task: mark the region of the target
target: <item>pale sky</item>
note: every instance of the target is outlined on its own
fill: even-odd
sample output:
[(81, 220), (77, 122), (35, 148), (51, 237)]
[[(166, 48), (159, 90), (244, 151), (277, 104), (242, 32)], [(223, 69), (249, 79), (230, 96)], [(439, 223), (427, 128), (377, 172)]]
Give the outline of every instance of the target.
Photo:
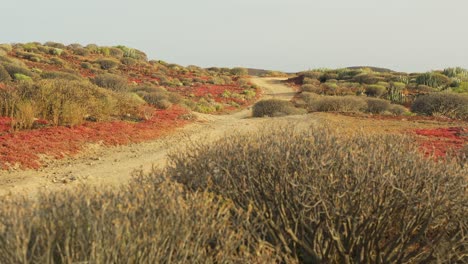
[(317, 68), (335, 68), (366, 65), (385, 67), (401, 71), (423, 71), (453, 66), (468, 68), (468, 0), (272, 0), (92, 0), (2, 0), (0, 20), (0, 43), (56, 41), (67, 44), (74, 43), (108, 45), (126, 45), (145, 51), (151, 59), (159, 59), (183, 65), (214, 66), (239, 66), (279, 70), (291, 72)]

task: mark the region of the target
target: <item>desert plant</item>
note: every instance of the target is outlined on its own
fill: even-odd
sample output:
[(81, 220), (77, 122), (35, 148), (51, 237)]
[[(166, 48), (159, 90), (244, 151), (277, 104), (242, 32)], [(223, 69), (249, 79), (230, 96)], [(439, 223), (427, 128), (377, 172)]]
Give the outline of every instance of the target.
[(396, 104), (392, 104), (389, 109), (388, 111), (394, 115), (403, 115), (407, 113), (408, 113), (408, 109), (405, 107), (401, 105)]
[(441, 89), (446, 87), (451, 83), (450, 78), (442, 74), (435, 72), (426, 72), (428, 73), (421, 74), (415, 79), (416, 83), (420, 85), (426, 85), (434, 88)]
[(20, 74), (25, 75), (31, 77), (33, 76), (33, 73), (24, 65), (20, 63), (4, 63), (3, 65), (5, 69), (10, 75), (13, 78), (15, 74)]
[(368, 98), (367, 100), (366, 98), (367, 106), (367, 112), (378, 114), (381, 114), (386, 112), (390, 110), (391, 106), (390, 102), (386, 100), (373, 98)]
[(120, 49), (112, 47), (110, 48), (109, 49), (109, 55), (118, 59), (120, 59), (124, 56), (124, 52)]
[(46, 42), (42, 45), (55, 48), (64, 50), (65, 48), (66, 50), (66, 46), (65, 45), (60, 43), (54, 42), (48, 41), (50, 42)]
[(125, 65), (129, 66), (133, 66), (137, 64), (138, 62), (138, 60), (128, 57), (125, 57), (121, 58), (120, 62)]
[(230, 73), (233, 75), (240, 76), (244, 76), (248, 75), (248, 70), (245, 68), (237, 67), (230, 69)]
[(14, 112), (12, 121), (11, 125), (14, 130), (28, 129), (32, 128), (35, 120), (36, 110), (34, 104), (30, 101), (21, 101), (16, 104), (16, 108)]
[(83, 62), (80, 64), (81, 68), (86, 69), (92, 69), (93, 67), (93, 65), (91, 63), (87, 62)]
[(325, 96), (318, 99), (319, 100), (312, 101), (308, 107), (309, 111), (330, 112), (330, 111), (335, 112), (360, 112), (364, 111), (367, 107), (366, 101), (362, 98), (354, 96)]
[(7, 70), (3, 67), (4, 66), (0, 64), (0, 82), (6, 82), (11, 81), (11, 77)]
[(302, 130), (288, 124), (278, 128), (267, 127), (264, 131), (226, 137), (212, 144), (195, 145), (181, 152), (171, 154), (167, 174), (192, 189), (200, 191), (207, 190), (233, 200), (235, 204), (247, 210), (253, 210), (266, 226), (269, 232), (259, 235), (259, 239), (265, 239), (284, 253), (304, 263), (424, 263), (440, 261), (450, 263), (461, 261), (466, 257), (467, 208), (466, 183), (466, 169), (453, 162), (435, 162), (422, 156), (413, 140), (402, 136), (357, 134), (350, 137), (326, 127), (313, 127)]
[(32, 82), (32, 78), (26, 75), (19, 73), (15, 73), (14, 76), (13, 76), (16, 81), (23, 82)]
[(465, 69), (460, 67), (455, 67), (457, 68), (447, 68), (443, 70), (443, 74), (451, 78), (459, 76), (468, 76), (468, 70)]
[(319, 94), (321, 94), (323, 91), (321, 87), (313, 84), (306, 84), (302, 85), (301, 88), (300, 88), (302, 92), (311, 92)]
[(386, 92), (386, 88), (385, 86), (374, 84), (376, 85), (367, 85), (365, 89), (366, 89), (365, 92), (368, 96), (376, 97), (380, 97)]
[(258, 117), (271, 116), (269, 117), (287, 115), (299, 114), (304, 113), (300, 109), (296, 108), (291, 102), (282, 100), (274, 99), (267, 100), (263, 100), (258, 102), (253, 106), (252, 113), (253, 117)]
[(468, 120), (468, 95), (451, 93), (445, 92), (439, 93), (433, 93), (426, 95), (419, 96), (413, 103), (411, 107), (411, 111), (417, 113), (425, 115), (442, 115), (447, 117)]
[(8, 53), (9, 51), (10, 53), (13, 49), (13, 47), (9, 44), (0, 44), (0, 49)]
[(82, 77), (72, 73), (55, 71), (56, 72), (45, 72), (41, 73), (41, 77), (44, 79), (62, 79), (71, 80), (75, 80), (79, 81), (84, 79)]
[(115, 60), (111, 59), (100, 59), (96, 61), (96, 62), (100, 65), (101, 69), (107, 70), (117, 68), (119, 66), (119, 62)]
[(125, 78), (118, 75), (110, 74), (100, 74), (102, 75), (97, 75), (93, 80), (94, 83), (99, 86), (105, 88), (115, 91), (119, 92), (123, 92), (128, 90), (128, 86), (127, 81)]
[(191, 193), (179, 184), (162, 179), (161, 175), (149, 176), (137, 175), (134, 181), (127, 187), (116, 190), (105, 188), (92, 188), (88, 186), (81, 186), (71, 192), (41, 193), (35, 201), (22, 197), (13, 197), (3, 201), (0, 210), (0, 254), (4, 264), (23, 263), (203, 263), (234, 263), (238, 262), (259, 263), (274, 263), (280, 260), (275, 250), (264, 245), (265, 241), (256, 241), (252, 231), (261, 231), (258, 221), (254, 219), (251, 212), (238, 209), (232, 202), (207, 192)]
[(88, 49), (82, 48), (76, 48), (71, 51), (76, 55), (83, 56), (88, 56), (90, 52)]

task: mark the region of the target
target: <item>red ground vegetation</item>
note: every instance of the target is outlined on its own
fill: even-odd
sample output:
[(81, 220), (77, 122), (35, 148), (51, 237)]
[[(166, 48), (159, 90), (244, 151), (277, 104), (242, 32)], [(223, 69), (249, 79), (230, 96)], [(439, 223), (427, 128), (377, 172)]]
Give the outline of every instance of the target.
[(421, 129), (414, 130), (414, 133), (420, 136), (421, 149), (425, 154), (429, 155), (433, 155), (437, 157), (443, 157), (452, 152), (456, 153), (458, 151), (463, 148), (464, 145), (468, 143), (468, 129), (463, 127), (451, 127), (449, 128)]
[(9, 129), (9, 120), (0, 117), (0, 169), (7, 169), (11, 166), (18, 164), (22, 169), (31, 168), (36, 169), (41, 167), (40, 156), (49, 156), (55, 158), (61, 158), (78, 153), (86, 144), (93, 143), (101, 143), (105, 145), (120, 145), (140, 142), (157, 138), (163, 135), (169, 131), (186, 124), (188, 121), (180, 119), (181, 116), (187, 113), (188, 110), (175, 106), (167, 110), (155, 110), (154, 116), (149, 120), (142, 122), (136, 123), (120, 121), (100, 123), (86, 123), (82, 125), (74, 127), (51, 127), (33, 130), (1, 134)]

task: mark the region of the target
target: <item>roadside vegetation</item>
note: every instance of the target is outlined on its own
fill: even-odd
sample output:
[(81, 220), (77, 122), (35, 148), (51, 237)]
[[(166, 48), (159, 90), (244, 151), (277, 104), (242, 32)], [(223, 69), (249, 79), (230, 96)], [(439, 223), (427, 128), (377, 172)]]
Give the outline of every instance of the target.
[(298, 77), (290, 78), (287, 82), (297, 88), (301, 93), (295, 100), (296, 105), (306, 109), (310, 112), (319, 111), (350, 112), (358, 112), (395, 115), (414, 114), (449, 118), (468, 121), (468, 90), (464, 89), (468, 86), (468, 70), (461, 68), (448, 68), (442, 71), (435, 71), (423, 73), (409, 73), (394, 72), (387, 69), (355, 67), (335, 70), (319, 69), (298, 73)]
[[(78, 44), (65, 45), (60, 43), (50, 42), (43, 43), (31, 42), (32, 43), (0, 44), (0, 139), (5, 143), (0, 146), (0, 168), (38, 168), (37, 156), (54, 152), (38, 147), (32, 152), (19, 147), (35, 145), (41, 139), (50, 139), (50, 144), (63, 153), (76, 153), (75, 145), (65, 141), (57, 142), (57, 133), (74, 142), (87, 143), (82, 140), (84, 134), (78, 134), (75, 130), (86, 130), (101, 137), (92, 139), (109, 144), (120, 142), (138, 142), (143, 138), (148, 139), (161, 135), (163, 131), (184, 124), (181, 120), (188, 120), (190, 110), (206, 113), (221, 113), (245, 107), (255, 101), (259, 93), (259, 89), (250, 83), (246, 75), (248, 70), (241, 68), (215, 68), (205, 69), (195, 66), (184, 67), (159, 60), (148, 60), (146, 54), (139, 50), (123, 46), (108, 47), (91, 44), (85, 46)], [(124, 127), (124, 131), (128, 132), (144, 128), (145, 135), (139, 132), (121, 136), (116, 140), (113, 130)], [(148, 131), (149, 127), (155, 131)]]
[(229, 136), (211, 144), (193, 144), (184, 152), (172, 153), (166, 171), (155, 170), (149, 174), (137, 173), (130, 184), (119, 189), (79, 187), (72, 192), (44, 193), (35, 200), (13, 196), (4, 198), (0, 210), (0, 253), (3, 263), (70, 263), (81, 262), (104, 263), (108, 262), (195, 263), (396, 263), (461, 263), (466, 259), (467, 209), (466, 182), (467, 168), (461, 159), (433, 160), (423, 156), (409, 137), (390, 135), (372, 135), (361, 132), (350, 134), (324, 126), (300, 129), (289, 123), (242, 135)]

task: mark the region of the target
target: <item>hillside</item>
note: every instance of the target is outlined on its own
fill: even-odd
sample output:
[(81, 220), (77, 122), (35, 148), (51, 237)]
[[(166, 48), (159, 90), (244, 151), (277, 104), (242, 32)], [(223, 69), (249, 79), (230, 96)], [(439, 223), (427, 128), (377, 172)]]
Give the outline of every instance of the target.
[(124, 46), (102, 47), (92, 44), (84, 46), (77, 44), (65, 45), (48, 41), (48, 43), (0, 44), (0, 140), (4, 142), (0, 148), (0, 167), (5, 169), (17, 165), (36, 168), (40, 166), (38, 155), (44, 154), (55, 157), (60, 157), (74, 153), (80, 150), (84, 144), (98, 142), (111, 145), (138, 142), (161, 136), (164, 132), (187, 123), (191, 117), (190, 111), (205, 113), (220, 113), (232, 111), (247, 106), (257, 98), (259, 90), (246, 79), (247, 70), (240, 68), (212, 68), (208, 70), (195, 66), (184, 67), (159, 60), (149, 60), (144, 52)]

